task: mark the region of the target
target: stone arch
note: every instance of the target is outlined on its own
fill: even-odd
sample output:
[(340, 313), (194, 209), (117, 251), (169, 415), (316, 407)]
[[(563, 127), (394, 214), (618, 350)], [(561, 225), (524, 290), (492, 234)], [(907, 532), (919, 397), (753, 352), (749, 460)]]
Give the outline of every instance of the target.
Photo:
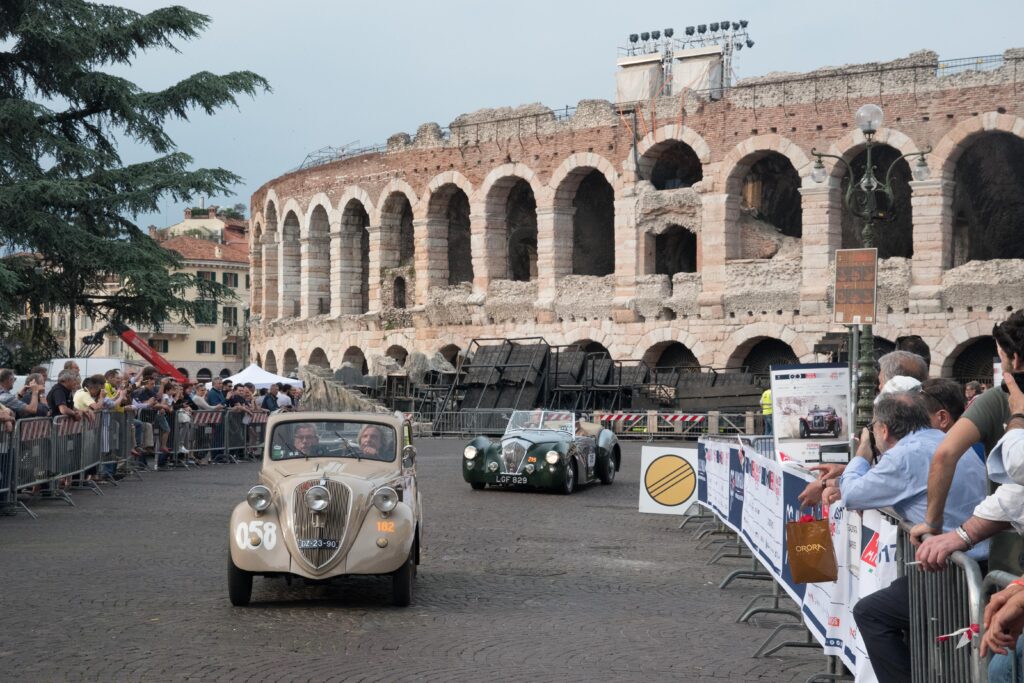
[(183, 375), (184, 377), (188, 378), (190, 377), (190, 373), (186, 368), (182, 367), (176, 367), (177, 371)]
[(719, 352), (721, 359), (715, 366), (734, 368), (743, 365), (743, 360), (753, 346), (766, 338), (776, 339), (788, 345), (801, 362), (810, 362), (814, 360), (814, 355), (806, 340), (791, 328), (781, 324), (766, 322), (759, 322), (742, 326), (720, 345)]
[(457, 365), (459, 355), (461, 354), (462, 350), (457, 344), (450, 343), (441, 347), (438, 351), (444, 359), (454, 366)]
[(727, 367), (745, 367), (753, 374), (764, 375), (768, 373), (770, 366), (781, 364), (794, 364), (799, 362), (799, 358), (790, 344), (773, 337), (755, 337), (748, 340), (734, 350)]
[(998, 354), (995, 340), (990, 334), (978, 337), (974, 337), (958, 345), (953, 354), (946, 358), (944, 365), (949, 367), (948, 376), (963, 384), (969, 381), (979, 381), (987, 383), (991, 386), (993, 378), (993, 366)]
[[(276, 212), (276, 208), (281, 206), (281, 202), (278, 197), (274, 189), (269, 189), (264, 198), (264, 203), (262, 208), (262, 212), (266, 218), (269, 225), (271, 218), (270, 220), (269, 212), (272, 206)], [(273, 229), (276, 230), (276, 224)]]
[(268, 198), (264, 211), (265, 219), (265, 229), (261, 240), (262, 282), (262, 294), (261, 311), (265, 319), (272, 319), (278, 317), (279, 287), (278, 257), (277, 206), (274, 199)]
[[(859, 128), (855, 128), (831, 145), (828, 153), (841, 157), (849, 164), (866, 146), (866, 139), (863, 132)], [(899, 151), (900, 155), (910, 154), (920, 152), (918, 145), (907, 135), (901, 131), (889, 128), (881, 128), (874, 135), (874, 141), (878, 144), (887, 145)], [(844, 167), (840, 163), (825, 158), (824, 163), (829, 170), (829, 176), (837, 180), (841, 179), (845, 172)]]
[(352, 185), (346, 186), (337, 203), (336, 208), (337, 214), (341, 215), (352, 200), (356, 200), (371, 217), (376, 216), (374, 207), (375, 205), (367, 191), (359, 185)]
[(537, 276), (537, 197), (542, 188), (533, 171), (523, 164), (503, 164), (489, 174), (480, 191), (484, 201), (485, 217), (484, 259), (491, 279), (534, 280)]
[(362, 374), (365, 375), (368, 373), (368, 366), (365, 354), (359, 346), (349, 346), (344, 352), (342, 358), (342, 363), (348, 363)]
[(253, 230), (250, 242), (249, 254), (251, 267), (250, 308), (252, 315), (262, 315), (263, 280), (262, 243), (263, 234), (262, 217), (253, 221)]
[(316, 347), (310, 354), (308, 361), (308, 365), (319, 367), (325, 369), (330, 369), (331, 366), (326, 353), (321, 347)]
[(640, 161), (639, 170), (635, 164), (632, 156), (628, 157), (624, 164), (624, 168), (635, 173), (640, 177), (646, 179), (650, 177), (650, 170), (653, 166), (653, 159), (650, 153), (654, 148), (665, 145), (665, 143), (680, 142), (691, 148), (702, 165), (710, 164), (712, 157), (710, 147), (701, 135), (688, 126), (675, 124), (661, 126), (647, 134), (637, 145), (637, 155)]
[(956, 163), (970, 145), (973, 138), (987, 132), (1006, 132), (1018, 137), (1024, 136), (1024, 118), (996, 112), (988, 112), (965, 120), (955, 126), (943, 136), (932, 152), (930, 165), (933, 177), (952, 181), (954, 178)]
[(555, 212), (570, 219), (572, 228), (570, 240), (572, 259), (572, 273), (578, 275), (605, 276), (615, 272), (615, 236), (614, 185), (608, 181), (608, 174), (595, 166), (575, 166), (562, 179), (555, 190)]
[(655, 274), (664, 274), (670, 277), (677, 273), (697, 273), (699, 261), (698, 246), (699, 240), (696, 234), (684, 226), (674, 223), (655, 233), (647, 232), (644, 239), (653, 241), (652, 249), (654, 258), (646, 259), (648, 263), (647, 268)]
[(331, 243), (332, 261), (332, 287), (338, 298), (337, 311), (341, 314), (361, 314), (369, 311), (370, 267), (370, 245), (369, 224), (372, 206), (364, 203), (368, 198), (365, 192), (346, 192), (342, 198), (349, 197), (339, 206), (340, 220), (340, 232)]
[(715, 360), (711, 351), (707, 350), (703, 342), (700, 338), (688, 331), (679, 329), (672, 329), (666, 326), (661, 326), (641, 336), (634, 349), (650, 349), (661, 343), (672, 342), (679, 342), (692, 352), (701, 366), (711, 366), (715, 364)]
[(992, 130), (979, 133), (966, 141), (964, 150), (955, 164), (952, 208), (953, 214), (951, 258), (946, 261), (953, 266), (958, 266), (970, 261), (1024, 258), (1024, 242), (1021, 238), (1021, 228), (1024, 223), (1024, 138), (1004, 131)]
[(385, 352), (385, 355), (397, 361), (400, 366), (405, 367), (404, 366), (409, 354), (405, 347), (398, 344), (391, 344)]
[(284, 353), (282, 371), (282, 375), (289, 376), (298, 369), (298, 362), (296, 353), (292, 348), (288, 348)]
[(399, 276), (394, 279), (392, 289), (393, 307), (399, 309), (405, 309), (408, 305), (408, 285), (404, 277)]
[(932, 353), (932, 363), (930, 371), (933, 376), (952, 377), (955, 363), (957, 359), (966, 348), (979, 339), (991, 336), (993, 320), (973, 320), (961, 325), (951, 327), (949, 332), (931, 347)]
[(383, 195), (379, 206), (380, 222), (380, 236), (379, 259), (382, 277), (389, 279), (400, 276), (407, 285), (407, 290), (410, 294), (415, 292), (415, 262), (416, 258), (413, 205), (415, 206), (414, 195), (410, 195), (403, 191), (395, 190)]
[(279, 317), (292, 317), (300, 314), (301, 288), (301, 258), (300, 239), (301, 227), (297, 203), (290, 199), (286, 205), (279, 235), (278, 254), (278, 289), (279, 293), (278, 306)]
[(233, 374), (231, 370), (227, 368), (222, 368), (222, 369), (219, 374), (219, 378), (225, 379), (229, 377)]
[(642, 360), (650, 367), (675, 367), (700, 368), (700, 363), (693, 351), (684, 344), (673, 339), (658, 342), (651, 346), (643, 353)]
[(327, 314), (331, 312), (332, 302), (330, 245), (331, 217), (330, 202), (311, 204), (311, 209), (306, 219), (305, 235), (301, 241), (300, 255), (301, 271), (301, 291), (302, 313), (304, 317)]
[(811, 163), (806, 153), (796, 144), (780, 135), (770, 134), (750, 137), (740, 143), (729, 152), (719, 165), (719, 185), (726, 194), (737, 195), (741, 193), (743, 180), (750, 167), (769, 152), (775, 152), (787, 158), (802, 179), (810, 175)]
[(328, 224), (336, 223), (338, 219), (337, 213), (329, 197), (324, 192), (318, 192), (309, 201), (305, 212), (303, 216), (301, 238), (304, 239), (310, 237), (311, 221), (313, 214), (318, 208), (323, 210), (327, 217)]
[(386, 200), (393, 194), (403, 194), (409, 202), (411, 207), (416, 207), (419, 203), (418, 195), (406, 181), (399, 179), (392, 179), (384, 187), (378, 196), (378, 201), (372, 204), (375, 208), (376, 214), (370, 214), (374, 225), (380, 225), (383, 218), (382, 214)]
[(450, 170), (435, 176), (429, 181), (427, 188), (422, 199), (428, 207), (433, 200), (436, 193), (447, 185), (452, 185), (463, 191), (468, 199), (474, 199), (474, 189), (472, 184), (464, 175), (457, 171)]
[(586, 353), (606, 353), (611, 358), (611, 352), (607, 346), (601, 342), (588, 338), (582, 338), (568, 345)]
[(208, 368), (203, 367), (199, 369), (196, 374), (196, 380), (202, 382), (207, 382), (212, 380), (213, 376), (212, 371)]
[(266, 350), (264, 369), (273, 374), (277, 374), (278, 370), (277, 365), (276, 356), (273, 350)]
[[(469, 198), (473, 189), (461, 174), (449, 172), (435, 178), (424, 198), (426, 205), (427, 240), (432, 246), (428, 255), (428, 261), (434, 261), (427, 267), (436, 273), (436, 280), (451, 285), (473, 281), (473, 273)], [(450, 177), (453, 182), (442, 182)]]

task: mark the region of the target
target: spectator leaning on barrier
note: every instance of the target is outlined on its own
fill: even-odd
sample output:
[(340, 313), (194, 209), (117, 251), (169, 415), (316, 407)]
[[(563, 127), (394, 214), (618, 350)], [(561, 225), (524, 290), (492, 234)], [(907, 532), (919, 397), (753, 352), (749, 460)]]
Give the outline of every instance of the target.
[(291, 386), (287, 384), (278, 384), (279, 393), (276, 400), (280, 410), (293, 410), (293, 401), (291, 395)]
[[(928, 508), (926, 518), (911, 531), (914, 542), (920, 542), (925, 534), (938, 534), (941, 530), (941, 522), (949, 488), (959, 458), (976, 442), (982, 442), (990, 455), (1003, 434), (1010, 419), (1008, 395), (1005, 391), (991, 390), (978, 395), (940, 444), (931, 462), (928, 484)], [(1005, 321), (994, 326), (993, 332), (1004, 376), (1024, 371), (1024, 309), (1015, 312)], [(946, 557), (956, 548), (948, 549), (949, 539), (935, 540), (918, 550), (916, 556), (924, 568), (934, 570), (943, 569)], [(976, 532), (981, 530), (967, 529)]]
[(81, 419), (82, 415), (74, 406), (73, 396), (79, 385), (80, 379), (78, 373), (71, 369), (64, 369), (59, 373), (56, 383), (47, 395), (47, 403), (51, 414), (55, 417), (63, 415), (75, 420)]
[(278, 411), (280, 408), (277, 398), (279, 391), (277, 384), (272, 384), (269, 388), (267, 394), (262, 398), (261, 407), (270, 412)]
[[(835, 486), (828, 487), (822, 501), (829, 504), (840, 498), (848, 510), (891, 508), (911, 524), (924, 518), (927, 500), (927, 473), (929, 460), (944, 434), (933, 426), (938, 421), (952, 421), (941, 411), (954, 412), (941, 407), (929, 414), (928, 405), (934, 409), (939, 402), (933, 394), (931, 403), (921, 391), (885, 393), (876, 402), (871, 427), (880, 454), (877, 464), (871, 465), (872, 455), (866, 432), (860, 439), (857, 452)], [(888, 587), (864, 597), (855, 604), (853, 613), (876, 675), (881, 683), (910, 680), (911, 666), (909, 645), (910, 609), (909, 586), (906, 577), (896, 580)], [(956, 472), (946, 524), (948, 528), (956, 527), (985, 496), (986, 480), (983, 464), (975, 458), (964, 458)], [(987, 560), (987, 546), (979, 546), (970, 553), (975, 560)], [(959, 387), (953, 384), (953, 396), (959, 397)]]
[(45, 386), (34, 381), (30, 383), (26, 380), (26, 387), (28, 387), (28, 402), (24, 401), (12, 392), (15, 379), (14, 370), (2, 369), (0, 373), (0, 403), (12, 411), (17, 418), (37, 417), (41, 396), (45, 390)]
[(35, 414), (28, 417), (46, 417), (50, 415), (50, 411), (45, 399), (46, 389), (46, 378), (44, 374), (38, 373), (31, 373), (26, 376), (24, 385), (18, 393), (18, 398), (23, 402), (27, 404), (31, 403), (31, 394), (38, 387), (39, 398)]

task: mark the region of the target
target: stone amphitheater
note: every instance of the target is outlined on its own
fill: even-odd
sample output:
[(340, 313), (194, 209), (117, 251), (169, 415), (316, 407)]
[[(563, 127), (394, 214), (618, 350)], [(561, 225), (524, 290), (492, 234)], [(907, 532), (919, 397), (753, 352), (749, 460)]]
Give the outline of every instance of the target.
[(827, 164), (829, 175), (821, 184), (812, 180), (813, 148), (843, 157), (858, 174), (864, 167), (865, 138), (853, 121), (857, 108), (869, 101), (883, 106), (886, 121), (875, 137), (879, 175), (902, 155), (928, 150), (929, 180), (915, 181), (905, 159), (893, 167), (896, 219), (878, 226), (879, 304), (875, 333), (883, 346), (906, 334), (919, 334), (930, 347), (933, 374), (966, 378), (991, 373), (991, 325), (1024, 304), (1024, 111), (1024, 48), (991, 57), (943, 62), (931, 51), (896, 60), (742, 79), (723, 91), (690, 91), (626, 105), (590, 99), (562, 112), (538, 105), (483, 110), (457, 117), (445, 129), (433, 122), (388, 138), (386, 145), (309, 165), (266, 182), (251, 198), (252, 356), (271, 371), (290, 372), (303, 365), (372, 367), (375, 358), (440, 353), (450, 359), (477, 337), (543, 337), (548, 343), (608, 351), (615, 360), (642, 358), (650, 364), (761, 369), (781, 359), (822, 360), (814, 348), (827, 334), (845, 330), (832, 322), (831, 293), (835, 249), (861, 246), (861, 224), (842, 208), (843, 164)]

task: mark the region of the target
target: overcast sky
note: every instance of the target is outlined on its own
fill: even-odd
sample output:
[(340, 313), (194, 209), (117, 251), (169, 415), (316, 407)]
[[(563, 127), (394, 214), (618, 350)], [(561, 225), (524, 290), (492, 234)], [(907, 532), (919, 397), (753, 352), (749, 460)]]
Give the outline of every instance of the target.
[[(680, 36), (685, 25), (746, 18), (756, 47), (739, 53), (733, 67), (739, 78), (777, 71), (807, 71), (818, 67), (894, 59), (925, 48), (936, 51), (941, 59), (997, 54), (1010, 47), (1023, 47), (1024, 2), (1009, 0), (946, 1), (861, 0), (855, 3), (796, 1), (719, 1), (712, 12), (708, 3), (650, 0), (640, 5), (612, 0), (485, 2), (465, 0), (409, 0), (328, 2), (324, 0), (177, 0), (211, 17), (210, 27), (199, 40), (180, 44), (181, 55), (162, 50), (141, 57), (127, 75), (144, 88), (161, 89), (196, 71), (252, 70), (267, 78), (274, 90), (210, 118), (198, 113), (191, 121), (175, 124), (169, 129), (180, 149), (194, 156), (197, 165), (223, 167), (245, 178), (234, 196), (207, 198), (207, 204), (248, 203), (251, 193), (266, 181), (298, 165), (309, 152), (327, 146), (379, 144), (396, 131), (413, 134), (421, 123), (435, 121), (444, 126), (459, 114), (482, 108), (540, 102), (555, 108), (574, 104), (581, 99), (613, 99), (616, 47), (626, 44), (629, 33), (674, 27)], [(140, 224), (168, 225), (180, 220), (183, 206), (168, 202), (164, 214), (139, 217)], [(111, 0), (142, 13), (172, 3), (153, 0)], [(125, 148), (125, 160), (138, 160), (141, 151)]]

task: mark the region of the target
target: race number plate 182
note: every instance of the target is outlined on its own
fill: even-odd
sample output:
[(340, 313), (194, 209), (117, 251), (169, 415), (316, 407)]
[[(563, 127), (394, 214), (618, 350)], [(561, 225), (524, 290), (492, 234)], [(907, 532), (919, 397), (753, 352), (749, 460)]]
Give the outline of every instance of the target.
[(497, 476), (496, 483), (500, 484), (523, 485), (527, 484), (527, 477), (523, 475), (502, 474)]

